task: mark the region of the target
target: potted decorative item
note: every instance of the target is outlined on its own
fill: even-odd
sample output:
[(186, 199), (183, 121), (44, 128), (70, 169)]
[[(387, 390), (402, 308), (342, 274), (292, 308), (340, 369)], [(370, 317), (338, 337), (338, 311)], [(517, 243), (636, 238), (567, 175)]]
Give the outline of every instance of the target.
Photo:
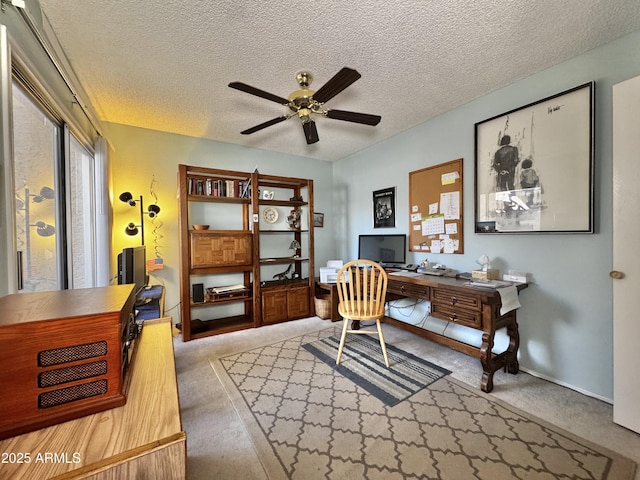
[(293, 209), (290, 214), (287, 218), (287, 222), (289, 226), (289, 228), (295, 230), (299, 230), (301, 225), (301, 210), (299, 209)]

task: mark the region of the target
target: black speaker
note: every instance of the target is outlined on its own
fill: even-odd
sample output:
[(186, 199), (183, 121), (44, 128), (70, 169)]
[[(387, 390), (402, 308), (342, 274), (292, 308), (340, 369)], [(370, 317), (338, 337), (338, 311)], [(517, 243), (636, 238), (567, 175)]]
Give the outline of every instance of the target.
[(204, 296), (204, 288), (202, 283), (198, 284), (193, 284), (192, 287), (192, 299), (194, 303), (201, 303), (205, 301)]

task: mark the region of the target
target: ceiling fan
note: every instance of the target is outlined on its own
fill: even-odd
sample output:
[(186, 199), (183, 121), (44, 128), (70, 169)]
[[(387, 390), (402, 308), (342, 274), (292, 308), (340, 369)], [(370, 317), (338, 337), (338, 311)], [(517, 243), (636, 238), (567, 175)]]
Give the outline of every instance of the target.
[(356, 70), (344, 67), (326, 83), (316, 91), (309, 89), (313, 79), (312, 73), (304, 71), (296, 74), (296, 79), (301, 88), (293, 92), (286, 98), (275, 95), (241, 82), (229, 82), (229, 87), (281, 104), (289, 108), (293, 112), (271, 119), (239, 133), (248, 135), (288, 119), (296, 115), (300, 118), (307, 144), (317, 143), (319, 139), (315, 123), (312, 117), (316, 113), (332, 119), (340, 120), (374, 126), (380, 122), (381, 116), (333, 109), (325, 109), (324, 104), (358, 80), (361, 76)]

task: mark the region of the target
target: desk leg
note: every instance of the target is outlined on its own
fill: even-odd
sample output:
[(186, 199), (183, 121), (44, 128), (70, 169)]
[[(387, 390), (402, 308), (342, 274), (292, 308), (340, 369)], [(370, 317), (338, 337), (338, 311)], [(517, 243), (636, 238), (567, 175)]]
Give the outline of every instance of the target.
[(496, 369), (493, 361), (492, 360), (492, 351), (494, 343), (495, 330), (491, 330), (491, 331), (483, 333), (482, 340), (482, 345), (480, 351), (480, 358), (483, 369), (483, 374), (481, 382), (481, 390), (488, 393), (492, 391), (493, 387), (493, 376)]
[(507, 324), (507, 333), (510, 339), (508, 350), (507, 362), (505, 368), (512, 374), (517, 374), (519, 371), (519, 363), (517, 358), (517, 354), (519, 347), (519, 332), (515, 314), (514, 312), (512, 321)]
[(338, 311), (339, 297), (338, 299), (337, 287), (333, 286), (330, 292), (331, 314), (331, 321), (335, 322), (336, 321), (343, 320)]
[(493, 377), (496, 370), (503, 368), (513, 374), (517, 374), (519, 370), (519, 364), (517, 358), (517, 354), (519, 346), (519, 335), (515, 312), (510, 312), (504, 320), (502, 326), (506, 326), (507, 333), (510, 339), (508, 349), (500, 354), (494, 355), (492, 351), (494, 344), (495, 332), (495, 328), (483, 333), (482, 340), (482, 345), (480, 349), (480, 358), (483, 369), (483, 374), (481, 382), (481, 389), (488, 393), (492, 391), (493, 387)]

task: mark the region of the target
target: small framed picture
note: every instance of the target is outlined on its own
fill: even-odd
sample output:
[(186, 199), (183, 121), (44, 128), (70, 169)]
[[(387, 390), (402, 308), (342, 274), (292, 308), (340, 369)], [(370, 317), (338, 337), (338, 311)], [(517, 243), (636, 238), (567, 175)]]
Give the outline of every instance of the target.
[(324, 225), (324, 213), (318, 213), (314, 212), (314, 216), (313, 220), (314, 224), (314, 227), (323, 227)]

